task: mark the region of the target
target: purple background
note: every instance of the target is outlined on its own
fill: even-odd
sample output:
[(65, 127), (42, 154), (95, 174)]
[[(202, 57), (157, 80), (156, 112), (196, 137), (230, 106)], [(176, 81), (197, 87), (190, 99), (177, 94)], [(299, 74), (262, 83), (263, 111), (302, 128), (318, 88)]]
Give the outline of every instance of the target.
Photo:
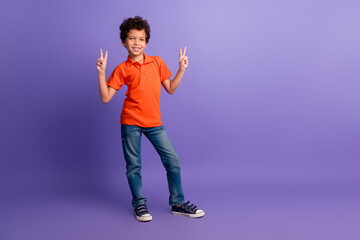
[[(277, 239), (359, 239), (360, 207), (359, 201), (360, 117), (360, 64), (359, 1), (341, 0), (209, 1), (64, 1), (15, 1), (4, 3), (1, 9), (1, 99), (0, 239), (140, 239), (144, 237), (151, 239)], [(162, 56), (174, 76), (178, 67), (178, 50), (187, 45), (190, 64), (176, 93), (171, 96), (162, 89), (161, 104), (162, 120), (181, 159), (184, 196), (207, 212), (203, 219), (194, 219), (172, 216), (170, 212), (165, 171), (157, 154), (147, 139), (143, 138), (143, 189), (154, 221), (144, 224), (136, 222), (132, 212), (131, 197), (125, 175), (125, 165), (122, 153), (119, 120), (126, 87), (120, 90), (109, 104), (101, 104), (95, 63), (101, 47), (109, 52), (106, 79), (117, 65), (126, 60), (127, 53), (120, 43), (118, 28), (124, 18), (142, 15), (151, 25), (151, 38), (146, 50), (146, 54)]]

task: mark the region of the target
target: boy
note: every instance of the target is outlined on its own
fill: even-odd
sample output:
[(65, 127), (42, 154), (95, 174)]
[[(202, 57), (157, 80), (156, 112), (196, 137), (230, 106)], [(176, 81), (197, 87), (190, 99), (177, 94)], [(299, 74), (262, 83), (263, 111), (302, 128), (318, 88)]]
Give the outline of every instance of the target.
[(143, 197), (141, 191), (142, 187), (141, 176), (141, 140), (142, 132), (147, 137), (156, 149), (167, 172), (168, 185), (170, 194), (169, 201), (173, 214), (189, 216), (195, 218), (204, 216), (205, 212), (199, 209), (188, 201), (185, 203), (181, 183), (179, 157), (172, 144), (161, 121), (160, 107), (159, 104), (161, 88), (161, 84), (169, 94), (173, 94), (178, 86), (188, 65), (188, 58), (185, 54), (187, 48), (180, 49), (179, 60), (179, 69), (174, 79), (170, 80), (171, 74), (164, 61), (159, 56), (148, 56), (143, 52), (150, 38), (150, 27), (147, 21), (138, 16), (137, 17), (125, 19), (120, 26), (120, 38), (123, 46), (127, 49), (128, 53), (127, 61), (120, 64), (115, 68), (106, 83), (105, 80), (105, 73), (108, 51), (103, 58), (102, 48), (100, 51), (100, 57), (96, 62), (98, 72), (100, 96), (103, 103), (108, 103), (124, 83), (128, 88), (121, 115), (121, 131), (123, 152), (126, 163), (126, 175), (132, 195), (132, 204), (134, 208), (134, 213), (137, 220), (142, 222), (151, 221), (152, 217), (146, 206), (146, 198)]

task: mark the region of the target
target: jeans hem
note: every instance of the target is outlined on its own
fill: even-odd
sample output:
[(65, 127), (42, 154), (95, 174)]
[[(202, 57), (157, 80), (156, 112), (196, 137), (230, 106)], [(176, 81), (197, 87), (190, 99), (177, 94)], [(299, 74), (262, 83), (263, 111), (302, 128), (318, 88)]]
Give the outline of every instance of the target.
[(183, 200), (181, 201), (180, 201), (176, 203), (169, 203), (170, 206), (175, 206), (179, 205), (185, 201)]
[(146, 201), (142, 201), (136, 204), (133, 204), (131, 205), (135, 208), (141, 205), (146, 205)]

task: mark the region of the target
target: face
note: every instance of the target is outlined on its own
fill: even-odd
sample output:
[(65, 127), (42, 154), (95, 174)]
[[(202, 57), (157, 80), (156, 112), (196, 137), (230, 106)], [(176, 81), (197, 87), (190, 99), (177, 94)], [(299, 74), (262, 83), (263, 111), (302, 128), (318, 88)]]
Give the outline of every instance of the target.
[(128, 35), (125, 41), (125, 43), (122, 43), (126, 48), (127, 49), (130, 56), (130, 57), (135, 58), (141, 56), (143, 52), (146, 47), (146, 34), (144, 30), (140, 30), (132, 29), (128, 32)]

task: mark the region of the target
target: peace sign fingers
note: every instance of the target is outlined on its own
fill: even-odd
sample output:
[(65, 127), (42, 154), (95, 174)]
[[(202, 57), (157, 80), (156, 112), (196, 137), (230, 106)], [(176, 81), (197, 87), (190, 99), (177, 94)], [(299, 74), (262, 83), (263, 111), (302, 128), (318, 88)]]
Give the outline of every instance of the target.
[(108, 52), (107, 50), (105, 53), (105, 59), (103, 56), (103, 51), (104, 50), (100, 49), (100, 59), (104, 59), (107, 60)]
[(184, 51), (181, 50), (183, 49), (180, 49), (179, 53), (179, 57), (181, 60), (184, 56), (185, 58), (185, 55), (187, 47), (185, 45)]
[(184, 50), (184, 51), (181, 49), (180, 48), (179, 55), (179, 61), (180, 67), (183, 71), (184, 70), (187, 68), (188, 64), (188, 57), (184, 54), (186, 54), (186, 50), (187, 48), (185, 45)]
[(183, 55), (184, 57), (186, 52), (187, 47), (185, 45)]
[(97, 67), (98, 71), (105, 71), (107, 60), (108, 55), (108, 51), (106, 51), (105, 55), (105, 59), (103, 55), (103, 51), (104, 50), (100, 49), (100, 58), (98, 58), (97, 63)]

